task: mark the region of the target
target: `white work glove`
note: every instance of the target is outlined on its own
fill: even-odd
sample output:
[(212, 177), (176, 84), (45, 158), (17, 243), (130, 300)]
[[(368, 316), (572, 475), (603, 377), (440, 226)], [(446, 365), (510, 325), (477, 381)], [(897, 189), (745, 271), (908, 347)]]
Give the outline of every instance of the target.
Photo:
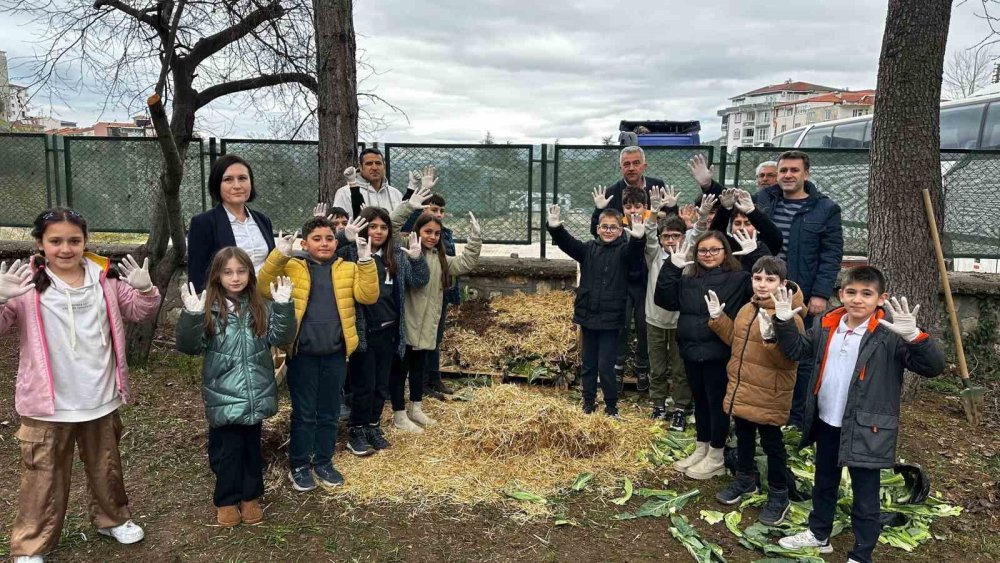
[(723, 208), (731, 210), (736, 202), (737, 196), (735, 188), (725, 188), (722, 192), (719, 200), (720, 204)]
[(661, 194), (662, 205), (668, 207), (677, 207), (678, 201), (679, 193), (675, 191), (674, 185), (668, 185), (661, 189)]
[[(629, 225), (625, 232), (629, 234), (633, 238), (638, 239), (645, 236), (645, 227), (641, 213), (634, 213), (629, 216)], [(652, 213), (651, 217), (655, 216)]]
[(717, 319), (724, 313), (725, 303), (720, 304), (717, 294), (713, 290), (709, 290), (707, 295), (705, 296), (705, 300), (711, 319)]
[(751, 235), (744, 229), (740, 229), (736, 232), (732, 233), (734, 238), (741, 248), (739, 251), (733, 252), (733, 255), (738, 256), (742, 256), (747, 255), (757, 250), (758, 246), (757, 235), (756, 231)]
[(758, 310), (758, 319), (760, 331), (763, 339), (766, 340), (775, 340), (775, 334), (772, 319), (765, 309), (762, 308)]
[(411, 260), (415, 260), (419, 258), (422, 252), (422, 246), (419, 238), (417, 232), (411, 232), (409, 236), (408, 243), (404, 251)]
[(713, 179), (712, 171), (703, 155), (699, 154), (693, 157), (688, 163), (688, 169), (691, 175), (702, 189), (710, 186)]
[(547, 221), (548, 226), (552, 228), (556, 228), (560, 226), (562, 222), (560, 218), (560, 208), (558, 204), (554, 204), (549, 206)]
[(278, 276), (275, 281), (270, 284), (270, 291), (272, 299), (275, 303), (287, 303), (290, 301), (293, 285), (289, 277), (285, 276)]
[(371, 260), (371, 251), (368, 239), (358, 236), (355, 242), (357, 248), (358, 260), (359, 263)]
[(358, 186), (357, 176), (357, 172), (355, 167), (351, 166), (344, 170), (343, 175), (349, 187), (354, 187)]
[(687, 266), (693, 264), (694, 262), (687, 259), (688, 254), (690, 250), (690, 244), (685, 240), (677, 249), (670, 252), (669, 258), (672, 264), (677, 268), (682, 269)]
[(595, 208), (603, 210), (607, 207), (614, 195), (606, 196), (607, 188), (603, 186), (594, 187), (592, 194)]
[(421, 178), (421, 187), (429, 192), (437, 183), (438, 179), (436, 171), (436, 167), (432, 165), (429, 165), (424, 167)]
[(736, 201), (735, 205), (737, 210), (748, 216), (755, 208), (751, 194), (745, 190), (737, 190)]
[(408, 178), (407, 191), (416, 191), (420, 184), (421, 178), (421, 172), (418, 170), (413, 170), (408, 173)]
[(891, 315), (893, 320), (890, 322), (884, 319), (879, 319), (879, 324), (897, 334), (908, 342), (911, 342), (920, 336), (921, 332), (916, 323), (916, 318), (920, 309), (920, 305), (918, 305), (911, 311), (906, 297), (902, 297), (900, 302), (896, 297), (892, 297), (891, 300), (885, 303), (885, 307)]
[(793, 310), (791, 307), (792, 303), (793, 292), (786, 287), (780, 286), (776, 290), (772, 295), (775, 306), (775, 316), (782, 321), (787, 321), (791, 319), (801, 311), (803, 307), (798, 307)]
[(477, 240), (481, 239), (481, 229), (480, 225), (472, 212), (470, 210), (469, 214), (470, 230), (470, 239), (474, 239)]
[(421, 187), (412, 193), (408, 201), (412, 209), (425, 209), (428, 207), (424, 202), (432, 196), (431, 192), (429, 188)]
[(701, 220), (706, 222), (718, 199), (714, 194), (705, 194), (702, 198), (702, 202), (698, 209), (698, 213)]
[(367, 220), (359, 216), (350, 220), (345, 227), (344, 232), (346, 239), (350, 242), (354, 242), (357, 238), (359, 233), (368, 226)]
[(659, 212), (664, 206), (669, 207), (676, 207), (678, 196), (673, 186), (657, 187), (653, 186), (650, 190), (650, 209), (654, 212)]
[(284, 235), (282, 231), (279, 230), (278, 237), (275, 242), (275, 248), (282, 254), (289, 258), (292, 254), (294, 240), (299, 236), (299, 231), (295, 231), (294, 233), (288, 235)]
[(312, 215), (315, 217), (326, 217), (328, 208), (328, 204), (324, 202), (322, 202), (315, 204)]
[(10, 299), (17, 297), (26, 293), (34, 287), (31, 281), (32, 276), (29, 264), (20, 260), (16, 260), (11, 264), (9, 270), (6, 262), (0, 263), (0, 303), (3, 303)]
[(149, 271), (149, 260), (146, 256), (141, 268), (130, 253), (119, 263), (118, 269), (126, 283), (138, 291), (144, 293), (152, 289), (153, 285), (151, 279)]
[(197, 314), (204, 313), (206, 301), (206, 291), (203, 290), (199, 295), (196, 291), (194, 284), (190, 282), (181, 286), (180, 293), (182, 303), (186, 311)]

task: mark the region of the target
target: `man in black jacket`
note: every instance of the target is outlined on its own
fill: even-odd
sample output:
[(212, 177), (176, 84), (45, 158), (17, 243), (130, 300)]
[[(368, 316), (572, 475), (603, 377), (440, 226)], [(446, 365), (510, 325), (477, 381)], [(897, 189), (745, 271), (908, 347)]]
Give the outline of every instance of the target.
[(608, 201), (607, 208), (615, 209), (620, 213), (624, 213), (623, 202), (623, 193), (626, 187), (633, 187), (642, 188), (646, 193), (648, 200), (650, 187), (664, 187), (662, 180), (644, 175), (647, 165), (643, 149), (638, 146), (628, 146), (621, 150), (619, 159), (622, 176), (616, 183), (606, 188), (605, 195)]

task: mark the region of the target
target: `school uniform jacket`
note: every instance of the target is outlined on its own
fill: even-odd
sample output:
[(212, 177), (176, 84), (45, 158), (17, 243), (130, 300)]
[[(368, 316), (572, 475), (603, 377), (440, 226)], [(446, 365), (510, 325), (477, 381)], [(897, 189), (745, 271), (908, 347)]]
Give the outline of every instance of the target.
[[(377, 302), (379, 294), (379, 283), (376, 264), (371, 260), (357, 264), (337, 258), (331, 268), (335, 300), (341, 323), (347, 356), (351, 355), (359, 345), (359, 339), (356, 324), (356, 311), (355, 302), (365, 305), (370, 305)], [(280, 276), (288, 276), (293, 284), (292, 299), (294, 303), (296, 326), (296, 338), (307, 307), (311, 284), (310, 272), (305, 258), (289, 258), (276, 249), (268, 255), (258, 279), (258, 290), (266, 299), (272, 299), (270, 292), (270, 284)]]
[[(734, 320), (724, 314), (708, 322), (709, 326), (726, 344), (731, 346), (731, 355), (727, 366), (728, 382), (723, 408), (729, 414), (759, 424), (782, 427), (788, 420), (796, 378), (798, 362), (791, 360), (782, 353), (776, 339), (765, 340), (761, 332), (757, 313), (762, 309), (773, 319), (774, 303), (771, 297), (761, 299), (754, 295), (749, 303), (742, 307)], [(796, 328), (802, 329), (805, 312), (801, 290), (791, 281), (788, 288), (793, 289), (792, 308), (803, 307), (794, 320)]]
[[(936, 376), (946, 368), (946, 359), (938, 343), (923, 332), (911, 343), (877, 323), (880, 318), (888, 318), (885, 310), (879, 308), (870, 320), (860, 345), (858, 357), (850, 385), (842, 423), (838, 464), (842, 466), (872, 468), (890, 468), (894, 466), (904, 369), (926, 377)], [(818, 414), (818, 395), (823, 382), (823, 374), (832, 338), (846, 311), (842, 306), (816, 319), (804, 335), (793, 322), (775, 319), (775, 329), (780, 348), (791, 360), (814, 362), (804, 419), (803, 436), (800, 447), (805, 447), (815, 441), (812, 429)]]

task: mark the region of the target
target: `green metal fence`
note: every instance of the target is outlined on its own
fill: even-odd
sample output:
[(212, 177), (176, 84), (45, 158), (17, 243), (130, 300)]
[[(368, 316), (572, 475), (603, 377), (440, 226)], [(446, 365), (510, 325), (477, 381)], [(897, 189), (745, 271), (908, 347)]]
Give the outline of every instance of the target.
[[(592, 196), (593, 189), (598, 186), (609, 186), (621, 178), (619, 156), (622, 146), (555, 145), (553, 194), (547, 200), (561, 205), (566, 228), (577, 236), (589, 236), (591, 215), (594, 208)], [(703, 155), (709, 163), (713, 160), (714, 146), (687, 146), (683, 147), (643, 147), (647, 164), (646, 175), (661, 179), (665, 184), (672, 185), (680, 192), (682, 202), (692, 202), (701, 191), (690, 175), (687, 166), (688, 161), (697, 154)]]
[(468, 232), (468, 213), (473, 211), (481, 225), (485, 242), (508, 244), (530, 244), (532, 240), (532, 217), (541, 209), (535, 202), (540, 195), (532, 194), (534, 150), (533, 145), (449, 145), (388, 143), (384, 145), (388, 177), (392, 185), (405, 192), (409, 171), (422, 169), (425, 165), (435, 165), (439, 179), (434, 191), (444, 197), (448, 214), (448, 226), (454, 230), (458, 240), (463, 240)]
[(0, 194), (3, 194), (3, 204), (0, 208), (0, 226), (23, 227), (30, 226), (36, 215), (51, 204), (52, 194), (49, 184), (49, 161), (47, 148), (48, 138), (43, 134), (35, 135), (0, 135)]
[[(1000, 258), (1000, 150), (941, 150), (941, 168), (944, 196), (944, 243), (946, 254), (950, 257)], [(867, 212), (867, 194), (869, 175), (869, 151), (865, 149), (808, 149), (811, 163), (810, 177), (820, 190), (839, 204), (842, 210), (845, 239), (845, 255), (865, 256), (868, 252)], [(762, 162), (775, 159), (786, 149), (741, 147), (737, 152), (735, 184), (752, 192), (756, 190), (755, 167)]]

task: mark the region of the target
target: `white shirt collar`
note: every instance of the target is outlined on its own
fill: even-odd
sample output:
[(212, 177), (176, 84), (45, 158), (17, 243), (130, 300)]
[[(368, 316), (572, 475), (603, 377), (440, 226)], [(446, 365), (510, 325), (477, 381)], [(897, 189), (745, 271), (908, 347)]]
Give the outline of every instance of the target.
[[(246, 216), (246, 221), (239, 224), (255, 224), (251, 215), (248, 209), (244, 205), (244, 212)], [(231, 223), (238, 223), (236, 216), (229, 211), (224, 205), (223, 207), (230, 222)]]
[(848, 316), (845, 314), (842, 318), (837, 328), (837, 333), (840, 334), (849, 333), (849, 335), (862, 335), (866, 332), (871, 316), (862, 323), (853, 329), (850, 329), (847, 325)]

